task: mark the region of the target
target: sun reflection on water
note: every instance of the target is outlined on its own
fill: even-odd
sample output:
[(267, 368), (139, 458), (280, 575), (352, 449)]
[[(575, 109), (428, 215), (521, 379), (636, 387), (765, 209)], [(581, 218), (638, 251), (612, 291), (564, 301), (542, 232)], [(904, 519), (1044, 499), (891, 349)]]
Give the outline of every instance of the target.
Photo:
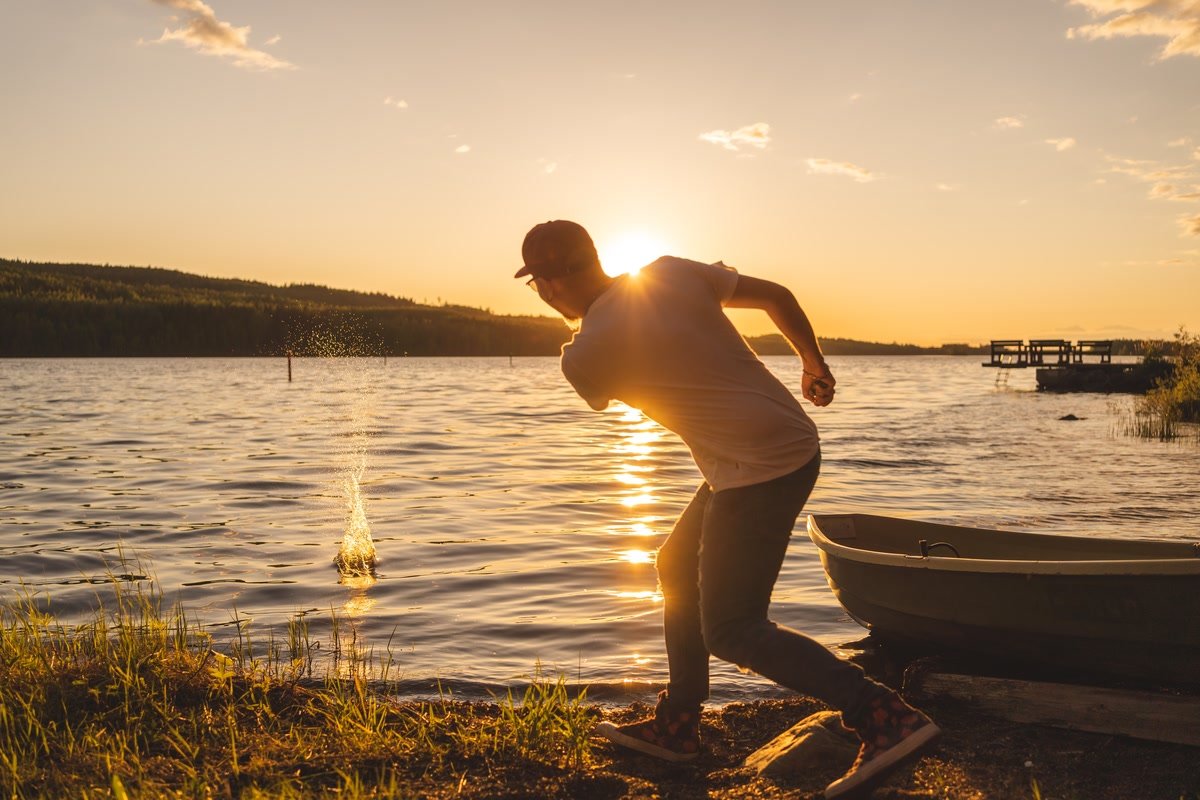
[(621, 591), (614, 594), (621, 599), (646, 600), (654, 602), (662, 602), (662, 595), (660, 591)]
[(375, 576), (369, 574), (356, 576), (342, 576), (338, 582), (351, 590), (343, 605), (343, 612), (349, 617), (353, 618), (365, 615), (376, 605), (377, 601), (368, 591), (377, 581)]
[[(615, 457), (613, 462), (616, 503), (629, 510), (610, 525), (608, 530), (619, 537), (609, 554), (619, 565), (620, 571), (608, 593), (627, 604), (627, 612), (632, 618), (661, 613), (662, 596), (658, 586), (655, 565), (658, 544), (656, 526), (660, 518), (639, 508), (659, 502), (657, 494), (659, 487), (655, 479), (656, 468), (651, 460), (656, 446), (663, 435), (662, 430), (637, 409), (620, 404), (613, 410), (616, 418), (617, 438), (609, 450)], [(651, 667), (650, 660), (634, 653), (628, 668), (633, 675), (639, 675)], [(635, 676), (625, 681), (638, 681)]]
[(655, 553), (647, 550), (631, 549), (620, 553), (621, 560), (633, 564), (647, 564), (654, 563), (655, 557)]

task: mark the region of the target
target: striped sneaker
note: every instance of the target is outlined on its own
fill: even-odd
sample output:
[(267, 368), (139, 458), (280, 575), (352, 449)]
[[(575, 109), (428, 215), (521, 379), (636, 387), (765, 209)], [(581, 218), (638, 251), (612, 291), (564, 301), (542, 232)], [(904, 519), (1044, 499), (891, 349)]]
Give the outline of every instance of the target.
[(617, 726), (609, 722), (600, 722), (592, 731), (621, 746), (668, 761), (679, 762), (694, 760), (699, 755), (700, 743), (698, 730), (699, 707), (682, 710), (672, 708), (665, 689), (659, 695), (659, 700), (653, 717), (623, 726)]
[(919, 751), (938, 737), (941, 731), (926, 715), (908, 705), (894, 691), (880, 695), (871, 701), (861, 720), (849, 728), (860, 736), (862, 743), (857, 759), (845, 775), (827, 786), (824, 793), (826, 800), (845, 797), (872, 786), (892, 768)]

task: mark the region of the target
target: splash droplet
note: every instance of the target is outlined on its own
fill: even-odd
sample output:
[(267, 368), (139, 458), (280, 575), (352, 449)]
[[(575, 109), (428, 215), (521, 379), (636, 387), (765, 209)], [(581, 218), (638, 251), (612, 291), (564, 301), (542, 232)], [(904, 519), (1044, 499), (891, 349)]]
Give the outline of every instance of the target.
[(347, 521), (340, 550), (333, 561), (343, 577), (373, 576), (377, 562), (376, 549), (373, 542), (360, 487), (363, 464), (355, 470), (347, 471), (344, 482), (347, 504)]

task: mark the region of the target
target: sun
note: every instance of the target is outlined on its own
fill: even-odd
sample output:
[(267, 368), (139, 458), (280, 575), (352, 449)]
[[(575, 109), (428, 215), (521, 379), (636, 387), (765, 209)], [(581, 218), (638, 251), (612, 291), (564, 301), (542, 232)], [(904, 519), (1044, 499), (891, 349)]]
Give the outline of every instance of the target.
[(598, 248), (598, 254), (605, 272), (612, 277), (624, 274), (636, 274), (640, 268), (669, 252), (668, 246), (659, 237), (644, 231), (628, 231), (604, 241)]

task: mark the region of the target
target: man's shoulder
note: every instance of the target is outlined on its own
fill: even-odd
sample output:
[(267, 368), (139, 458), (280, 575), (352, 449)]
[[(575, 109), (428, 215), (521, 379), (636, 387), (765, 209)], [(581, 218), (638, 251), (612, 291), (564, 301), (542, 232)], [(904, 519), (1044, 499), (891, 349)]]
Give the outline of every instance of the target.
[(668, 293), (681, 292), (686, 295), (701, 294), (714, 297), (723, 305), (736, 287), (737, 271), (721, 262), (709, 263), (672, 256), (663, 256), (642, 269), (642, 282), (648, 286), (658, 286)]
[(641, 269), (640, 274), (652, 274), (660, 272), (669, 272), (702, 269), (707, 266), (702, 262), (677, 256), (663, 255)]

